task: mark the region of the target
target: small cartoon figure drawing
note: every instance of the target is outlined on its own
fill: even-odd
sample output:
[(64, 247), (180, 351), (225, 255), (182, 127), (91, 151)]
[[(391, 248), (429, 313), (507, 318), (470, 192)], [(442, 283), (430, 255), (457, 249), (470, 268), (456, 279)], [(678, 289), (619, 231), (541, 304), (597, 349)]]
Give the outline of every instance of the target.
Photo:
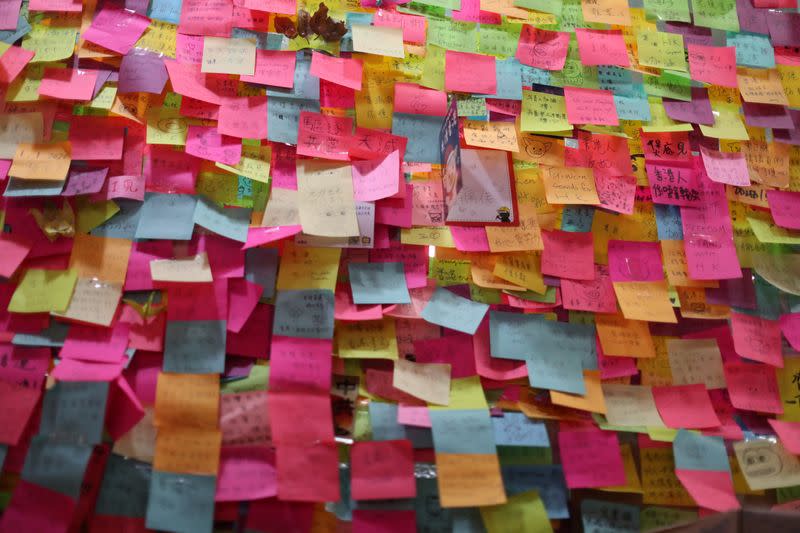
[(497, 209), (497, 216), (494, 218), (504, 223), (511, 223), (510, 214), (510, 209), (504, 206)]

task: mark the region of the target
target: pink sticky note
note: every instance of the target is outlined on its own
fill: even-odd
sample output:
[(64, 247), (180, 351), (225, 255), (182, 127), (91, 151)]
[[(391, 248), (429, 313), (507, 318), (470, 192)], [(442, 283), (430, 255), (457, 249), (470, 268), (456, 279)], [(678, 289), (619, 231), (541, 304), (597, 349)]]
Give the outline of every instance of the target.
[(124, 376), (119, 376), (112, 384), (110, 389), (105, 424), (113, 440), (117, 440), (128, 432), (143, 418), (145, 413), (144, 408), (140, 400), (127, 381)]
[[(9, 84), (18, 76), (33, 57), (35, 52), (27, 50), (17, 46), (10, 46), (0, 58), (0, 83), (5, 84)], [(3, 5), (9, 5), (6, 3)]]
[(296, 15), (297, 11), (297, 5), (296, 0), (236, 0), (235, 3), (249, 9), (281, 14), (292, 15)]
[(353, 89), (322, 79), (320, 81), (320, 107), (345, 108), (355, 108), (355, 92)]
[(266, 139), (268, 130), (267, 121), (267, 96), (251, 96), (238, 98), (224, 98), (218, 114), (218, 132), (223, 135), (251, 139)]
[(4, 405), (0, 413), (0, 443), (8, 445), (17, 445), (31, 417), (40, 397), (39, 389), (28, 388), (4, 381), (0, 381), (0, 404)]
[(428, 259), (428, 252), (427, 247), (423, 246), (409, 245), (402, 245), (394, 240), (392, 246), (387, 249), (374, 250), (370, 251), (370, 262), (403, 262), (408, 289), (427, 287)]
[(407, 142), (407, 138), (390, 134), (382, 131), (358, 127), (356, 131), (349, 149), (350, 155), (361, 159), (373, 159), (382, 154), (388, 154), (396, 150), (401, 154), (405, 153)]
[[(271, 431), (273, 441), (278, 448), (302, 443), (319, 442), (334, 442), (332, 411), (329, 393), (327, 388), (324, 394), (318, 393), (314, 394), (307, 391), (291, 392), (284, 391), (278, 392), (270, 391), (269, 400), (269, 415)], [(304, 424), (299, 424), (298, 420), (303, 420)], [(305, 364), (301, 358), (300, 364)], [(330, 371), (325, 375), (330, 376)]]
[(546, 275), (577, 280), (591, 280), (595, 277), (593, 236), (591, 232), (568, 232), (559, 230), (545, 231), (541, 232), (544, 246), (541, 261), (541, 272)]
[(371, 305), (358, 305), (353, 302), (352, 293), (349, 285), (338, 285), (335, 294), (335, 304), (334, 315), (336, 320), (352, 321), (371, 320), (380, 320), (383, 316), (381, 304)]
[(637, 184), (635, 176), (613, 176), (603, 173), (595, 173), (595, 183), (600, 204), (604, 208), (622, 214), (632, 214), (634, 207), (636, 194)]
[(2, 233), (0, 236), (0, 276), (6, 278), (10, 278), (31, 250), (31, 246), (26, 240), (7, 233)]
[(357, 161), (353, 162), (351, 168), (353, 182), (354, 196), (355, 201), (373, 201), (393, 196), (397, 194), (402, 176), (400, 172), (400, 156), (397, 150), (385, 156), (377, 159)]
[(573, 124), (618, 125), (619, 121), (614, 100), (613, 92), (606, 90), (565, 87), (564, 92), (568, 123)]
[(455, 20), (471, 22), (478, 22), (484, 24), (498, 25), (502, 23), (502, 19), (500, 14), (480, 10), (480, 0), (461, 0), (461, 10), (452, 10), (452, 18)]
[(247, 357), (264, 358), (268, 357), (272, 325), (273, 313), (273, 307), (266, 304), (258, 304), (239, 333), (227, 333), (226, 338), (226, 353)]
[(184, 152), (175, 150), (171, 146), (161, 145), (148, 145), (149, 156), (145, 161), (143, 174), (145, 178), (148, 191), (166, 193), (182, 193), (193, 194), (195, 190), (195, 181), (200, 169), (201, 160)]
[(128, 325), (121, 323), (112, 328), (106, 328), (75, 324), (71, 327), (58, 356), (63, 359), (78, 359), (86, 361), (112, 363), (117, 363), (123, 360), (128, 343)]
[(780, 439), (783, 446), (789, 453), (796, 455), (800, 455), (800, 422), (794, 422), (772, 419), (768, 419), (769, 423), (775, 431)]
[(322, 79), (360, 91), (362, 86), (362, 80), (363, 66), (360, 60), (355, 59), (331, 56), (317, 52), (313, 52), (310, 68), (310, 73)]
[(432, 427), (432, 424), (427, 406), (420, 406), (399, 404), (398, 407), (398, 416), (397, 423), (404, 425), (408, 425), (416, 427), (424, 427), (428, 428)]
[(599, 341), (597, 345), (598, 365), (602, 379), (610, 379), (637, 375), (639, 370), (636, 364), (636, 359), (631, 357), (611, 356), (607, 356), (603, 354)]
[(413, 449), (410, 440), (387, 440), (383, 441), (363, 441), (355, 442), (351, 449), (351, 495), (354, 500), (370, 500), (408, 498), (413, 498), (416, 494), (416, 486), (414, 478), (414, 468)]
[(676, 469), (675, 474), (695, 501), (698, 506), (720, 512), (731, 511), (742, 507), (736, 497), (730, 472), (724, 471), (715, 471)]
[(445, 90), (450, 91), (486, 94), (495, 94), (497, 89), (495, 61), (495, 57), (491, 56), (447, 50), (445, 57)]
[[(51, 360), (50, 348), (35, 348), (16, 346), (9, 343), (0, 343), (0, 361), (6, 361), (6, 366), (0, 366), (0, 380), (10, 383), (14, 383), (26, 387), (39, 390), (41, 385), (44, 381), (45, 375), (49, 368)], [(15, 331), (37, 332), (41, 330), (34, 328), (16, 327), (20, 324), (13, 324)]]
[(565, 64), (570, 38), (570, 33), (545, 30), (528, 25), (523, 25), (515, 57), (523, 64), (537, 68), (554, 71), (563, 69)]
[[(93, 120), (86, 121), (82, 120), (74, 120), (71, 125), (69, 132), (69, 139), (71, 147), (71, 156), (73, 160), (118, 160), (122, 158), (125, 132), (124, 127), (116, 127)], [(98, 127), (102, 128), (103, 132), (102, 136), (97, 135)]]
[(784, 366), (782, 354), (780, 325), (778, 321), (770, 320), (755, 316), (739, 313), (731, 311), (731, 326), (735, 350), (741, 357), (769, 364), (780, 368)]
[(124, 9), (107, 7), (96, 13), (91, 25), (82, 35), (85, 40), (124, 55), (133, 47), (150, 23), (148, 18)]
[(659, 281), (664, 279), (663, 268), (660, 246), (658, 242), (646, 242), (611, 240), (608, 244), (609, 269), (612, 281)]
[(312, 339), (278, 336), (273, 336), (271, 345), (270, 366), (270, 391), (315, 391), (319, 393), (327, 392), (330, 388), (332, 357), (332, 341), (328, 339)]
[(38, 92), (40, 96), (47, 96), (64, 100), (73, 100), (86, 101), (92, 99), (98, 72), (94, 70), (68, 69), (58, 68), (46, 68)]
[(800, 351), (800, 313), (783, 314), (780, 318), (780, 324), (781, 330), (784, 336), (794, 350)]
[(178, 33), (176, 39), (176, 58), (178, 63), (191, 64), (198, 65), (202, 63), (203, 41), (203, 37), (198, 35), (187, 35), (182, 33)]
[(489, 252), (490, 250), (487, 234), (484, 227), (450, 226), (451, 234), (457, 250), (467, 252)]
[(277, 474), (275, 464), (275, 452), (266, 446), (225, 446), (221, 451), (215, 501), (231, 501), (252, 500), (277, 496)]
[[(201, 72), (199, 63), (193, 64), (165, 59), (164, 63), (167, 69), (174, 91), (179, 94), (217, 105), (221, 104), (221, 96), (225, 95), (230, 96), (234, 96), (233, 91), (228, 91), (232, 94), (223, 94), (221, 87), (218, 83), (216, 85), (211, 83), (212, 79), (228, 81), (221, 77), (213, 78)], [(224, 87), (233, 88), (233, 85), (229, 83)]]
[(29, 3), (29, 11), (60, 12), (81, 12), (84, 4), (79, 0), (31, 0)]
[(268, 420), (268, 392), (256, 391), (222, 395), (220, 401), (220, 429), (222, 433), (222, 446), (232, 446), (248, 444), (255, 445), (266, 445), (270, 443), (270, 432)]
[(339, 117), (310, 112), (303, 110), (300, 114), (298, 134), (297, 154), (336, 160), (349, 160), (349, 146), (351, 142), (353, 119), (348, 117)]
[(491, 357), (490, 352), (490, 344), (489, 323), (488, 319), (484, 319), (473, 337), (473, 348), (475, 359), (476, 369), (479, 375), (485, 378), (501, 381), (524, 378), (528, 375), (526, 362), (521, 362)]
[(296, 146), (276, 142), (270, 144), (272, 148), (272, 155), (270, 172), (273, 186), (293, 190), (297, 190), (296, 160)]
[(100, 381), (105, 382), (113, 380), (120, 376), (125, 363), (121, 361), (113, 363), (101, 362), (87, 362), (76, 359), (62, 359), (53, 371), (52, 376), (56, 379), (62, 381)]
[(163, 343), (166, 321), (166, 314), (160, 313), (154, 317), (144, 318), (131, 306), (124, 305), (120, 317), (120, 322), (128, 325), (129, 331), (129, 347), (137, 350), (154, 351), (158, 352), (163, 350)]
[(394, 110), (395, 113), (405, 113), (438, 116), (445, 116), (447, 111), (447, 92), (425, 88), (415, 84), (405, 83), (395, 83)]
[(713, 408), (705, 384), (694, 384), (690, 385), (653, 387), (653, 394), (657, 409), (663, 421), (667, 427), (678, 429), (682, 428), (689, 429), (712, 428), (720, 425), (720, 421)]
[(280, 240), (298, 234), (303, 228), (299, 225), (293, 226), (259, 227), (251, 227), (248, 231), (248, 238), (243, 248), (244, 250)]
[(186, 153), (207, 160), (219, 162), (228, 165), (235, 165), (241, 160), (242, 145), (240, 139), (220, 134), (214, 127), (198, 126), (189, 126), (187, 135), (186, 146)]
[(617, 309), (616, 298), (608, 267), (601, 265), (595, 265), (595, 278), (591, 280), (582, 280), (562, 279), (560, 290), (563, 303), (565, 309), (602, 313), (615, 313)]
[(627, 482), (618, 438), (616, 433), (611, 431), (602, 431), (592, 427), (584, 429), (566, 429), (563, 425), (558, 434), (559, 445), (566, 483), (570, 489), (581, 488), (592, 488), (623, 485)]
[[(338, 446), (331, 438), (329, 441), (305, 441), (291, 445), (277, 446), (276, 453), (278, 473), (278, 498), (282, 500), (291, 500), (307, 502), (319, 502), (338, 501), (340, 497), (339, 458)], [(264, 523), (269, 524), (268, 529), (275, 525), (274, 513), (271, 519)], [(291, 521), (292, 527), (296, 526), (297, 522)]]
[(731, 404), (738, 409), (767, 413), (782, 414), (783, 410), (777, 382), (775, 368), (768, 365), (739, 362), (725, 362), (724, 368)]
[(0, 30), (14, 30), (17, 28), (22, 0), (10, 0), (0, 4)]
[[(9, 503), (0, 520), (0, 532), (28, 531), (42, 533), (62, 533), (68, 530), (77, 501), (67, 495), (20, 479), (13, 492)], [(79, 9), (82, 4), (78, 3)]]
[(734, 88), (738, 87), (736, 64), (736, 47), (724, 47), (707, 46), (696, 44), (688, 44), (688, 53), (689, 69), (692, 79), (711, 84)]
[(702, 204), (704, 200), (703, 188), (700, 182), (700, 175), (692, 168), (688, 167), (663, 164), (656, 164), (646, 163), (646, 170), (654, 203), (684, 206), (696, 206)]
[(800, 193), (796, 192), (775, 190), (767, 190), (767, 197), (773, 219), (778, 226), (789, 229), (796, 230), (800, 230)]
[(358, 509), (353, 511), (352, 529), (351, 533), (414, 533), (417, 529), (417, 518), (415, 510), (395, 510), (373, 509)]
[(292, 88), (294, 81), (294, 76), (296, 60), (296, 52), (288, 51), (260, 50), (256, 50), (256, 58), (254, 76), (244, 75), (240, 76), (240, 80), (244, 82), (288, 88)]
[(260, 11), (249, 8), (238, 6), (235, 1), (233, 8), (233, 19), (232, 21), (233, 27), (263, 32), (267, 32), (269, 25), (269, 14), (263, 11), (263, 7), (259, 7)]
[(233, 3), (229, 0), (214, 1), (202, 0), (183, 0), (181, 7), (180, 20), (178, 29), (181, 34), (211, 36), (230, 37), (233, 19)]
[(235, 278), (230, 280), (228, 287), (229, 292), (228, 311), (227, 330), (236, 333), (240, 332), (242, 328), (256, 307), (263, 292), (263, 287), (258, 284), (252, 283), (244, 279)]
[(742, 153), (724, 153), (701, 146), (700, 149), (703, 163), (706, 173), (710, 179), (718, 183), (744, 187), (750, 185), (750, 177), (746, 159)]
[(575, 31), (582, 64), (591, 66), (602, 65), (613, 65), (623, 67), (630, 67), (630, 61), (624, 39), (620, 30), (596, 30), (576, 27)]
[(373, 24), (376, 26), (382, 26), (402, 28), (403, 32), (403, 41), (405, 42), (421, 44), (425, 43), (427, 22), (426, 17), (410, 15), (382, 9), (378, 9), (373, 18)]

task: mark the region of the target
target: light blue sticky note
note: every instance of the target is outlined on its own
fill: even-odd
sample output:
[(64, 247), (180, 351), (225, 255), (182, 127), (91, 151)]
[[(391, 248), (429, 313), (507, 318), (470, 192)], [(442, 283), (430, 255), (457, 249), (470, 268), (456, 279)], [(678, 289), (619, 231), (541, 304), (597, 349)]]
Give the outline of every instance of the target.
[(438, 287), (421, 313), (422, 318), (431, 323), (473, 335), (480, 324), (489, 308), (488, 304), (480, 303), (461, 297), (442, 287)]
[(164, 344), (163, 370), (167, 372), (182, 373), (205, 374), (223, 373), (225, 368), (226, 324), (225, 320), (196, 320), (176, 321), (167, 321)]
[(135, 238), (143, 203), (138, 201), (121, 199), (123, 200), (114, 200), (120, 210), (108, 220), (99, 226), (93, 229), (90, 233), (95, 236), (114, 238), (121, 238), (131, 240)]
[(736, 59), (737, 65), (758, 68), (775, 68), (775, 60), (774, 49), (768, 36), (764, 35), (748, 33), (739, 33), (727, 32), (727, 45), (736, 47)]
[(310, 74), (311, 56), (306, 54), (301, 50), (297, 54), (293, 85), (291, 89), (286, 88), (268, 87), (267, 92), (268, 99), (274, 96), (293, 99), (306, 100), (319, 100), (320, 96), (319, 87), (319, 78)]
[(245, 278), (252, 283), (258, 284), (263, 288), (262, 299), (272, 299), (275, 293), (275, 286), (279, 257), (278, 250), (274, 248), (252, 248), (246, 250), (245, 261)]
[(0, 41), (4, 42), (8, 44), (12, 44), (24, 36), (31, 31), (31, 27), (27, 20), (23, 17), (19, 16), (16, 28), (12, 30), (6, 30), (0, 31)]
[(551, 75), (549, 71), (542, 69), (525, 65), (521, 65), (522, 86), (530, 87), (536, 85), (550, 85)]
[(398, 423), (397, 419), (398, 411), (398, 404), (375, 401), (370, 401), (369, 406), (369, 416), (372, 436), (372, 440), (379, 441), (405, 439), (405, 434), (404, 427)]
[(102, 515), (121, 516), (135, 518), (144, 518), (146, 513), (152, 468), (149, 464), (120, 456), (112, 453), (109, 457), (105, 468), (95, 507), (95, 514)]
[(23, 346), (62, 347), (64, 343), (69, 330), (69, 325), (65, 323), (53, 321), (52, 320), (47, 328), (37, 333), (15, 333), (12, 341), (12, 345)]
[(306, 338), (332, 338), (334, 327), (334, 296), (331, 291), (322, 289), (308, 289), (304, 290), (285, 290), (276, 292), (275, 311), (273, 323), (273, 334), (276, 335)]
[(297, 144), (300, 112), (305, 111), (318, 113), (320, 109), (320, 104), (318, 100), (305, 100), (282, 96), (270, 96), (267, 101), (268, 111), (268, 121), (269, 125), (268, 134), (268, 140), (275, 142), (281, 142), (289, 144)]
[(2, 196), (14, 198), (57, 196), (61, 194), (65, 181), (51, 180), (30, 180), (20, 179), (9, 176), (6, 188)]
[(21, 477), (26, 481), (66, 495), (76, 500), (80, 497), (84, 475), (93, 450), (93, 445), (62, 440), (49, 439), (41, 434), (33, 437), (26, 456)]
[(663, 204), (654, 204), (654, 210), (656, 218), (657, 230), (659, 240), (683, 240), (683, 235), (682, 220), (679, 206)]
[(525, 414), (516, 412), (507, 412), (501, 417), (492, 417), (491, 419), (494, 431), (495, 444), (499, 446), (517, 446), (540, 447), (550, 447), (550, 442), (547, 431), (547, 427), (544, 423), (531, 420)]
[(583, 366), (579, 356), (570, 352), (547, 356), (537, 352), (526, 360), (529, 382), (532, 387), (583, 395), (585, 394), (585, 385), (583, 373)]
[(499, 99), (518, 100), (522, 101), (522, 66), (516, 58), (511, 58), (504, 60), (496, 60), (495, 64), (496, 68), (496, 82), (497, 88), (495, 94), (475, 95)]
[(38, 434), (63, 441), (82, 442), (92, 445), (102, 443), (102, 431), (106, 413), (106, 409), (109, 386), (109, 382), (72, 382), (58, 381), (53, 388), (47, 390), (44, 395), (41, 420)]
[(567, 489), (561, 465), (502, 465), (501, 469), (504, 485), (508, 495), (511, 496), (534, 489), (538, 491), (550, 519), (564, 519), (570, 517), (567, 501)]
[(392, 134), (408, 138), (404, 159), (409, 162), (440, 163), (441, 155), (440, 150), (439, 137), (444, 117), (401, 113), (394, 113), (392, 123)]
[(175, 24), (180, 23), (180, 17), (182, 4), (182, 0), (152, 0), (151, 3), (148, 15), (151, 18)]
[(211, 533), (213, 529), (214, 503), (216, 488), (216, 476), (184, 474), (157, 471), (153, 470), (151, 479), (145, 526), (149, 529), (161, 530), (180, 533)]
[(494, 438), (494, 431), (488, 410), (483, 409), (475, 410), (466, 410), (436, 409), (429, 411), (432, 427), (434, 447), (437, 453), (470, 454), (497, 454)]
[(358, 304), (406, 304), (411, 302), (410, 295), (407, 287), (404, 269), (404, 263), (400, 262), (366, 263), (351, 263), (349, 265), (349, 276), (352, 289), (353, 303)]
[(673, 443), (673, 450), (676, 469), (691, 470), (719, 471), (730, 472), (730, 466), (724, 442), (721, 437), (707, 436), (680, 428)]
[(244, 243), (247, 238), (252, 209), (248, 209), (235, 207), (225, 208), (217, 204), (205, 196), (200, 196), (197, 200), (194, 216), (194, 223), (226, 238)]
[(615, 93), (614, 98), (615, 106), (617, 110), (618, 118), (626, 120), (651, 121), (651, 113), (648, 99), (644, 96), (636, 96), (616, 95)]
[(492, 311), (490, 315), (490, 347), (492, 356), (496, 357), (519, 360), (531, 360), (538, 356), (545, 358), (555, 358), (570, 355), (582, 361), (582, 368), (591, 370), (597, 368), (595, 329), (595, 325), (551, 321), (537, 315)]
[(640, 533), (640, 510), (639, 506), (606, 501), (586, 499), (581, 502), (581, 516), (584, 533), (606, 533), (610, 532), (621, 533)]
[(285, 37), (283, 34), (270, 32), (260, 32), (239, 28), (233, 28), (232, 34), (232, 38), (247, 38), (256, 40), (256, 48), (263, 50), (269, 50), (278, 51), (283, 49), (282, 45)]
[(576, 232), (590, 232), (595, 211), (592, 206), (583, 206), (567, 205), (563, 207), (562, 222), (561, 230), (565, 231)]
[(154, 239), (191, 240), (194, 229), (194, 213), (196, 205), (196, 197), (188, 194), (172, 194), (146, 193), (144, 203), (142, 207), (135, 235), (135, 239)]

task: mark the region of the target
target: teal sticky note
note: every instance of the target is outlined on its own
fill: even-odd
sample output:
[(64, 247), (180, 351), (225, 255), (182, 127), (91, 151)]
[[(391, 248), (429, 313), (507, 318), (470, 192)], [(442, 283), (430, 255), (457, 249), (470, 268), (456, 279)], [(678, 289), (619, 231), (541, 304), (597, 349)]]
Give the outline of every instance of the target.
[(572, 354), (568, 353), (554, 357), (549, 357), (537, 354), (526, 360), (529, 380), (532, 387), (559, 391), (574, 394), (585, 395), (585, 386), (583, 374), (583, 366), (579, 358)]
[(0, 41), (4, 42), (8, 44), (12, 44), (31, 31), (31, 27), (27, 20), (23, 17), (19, 15), (16, 28), (12, 30), (6, 30), (0, 31)]
[(478, 410), (464, 410), (436, 409), (429, 411), (432, 427), (434, 447), (437, 453), (468, 454), (496, 454), (493, 425), (489, 413), (486, 409)]
[(505, 60), (498, 60), (495, 62), (497, 86), (496, 92), (493, 94), (481, 95), (488, 97), (500, 99), (515, 100), (522, 100), (522, 67), (518, 60), (514, 58), (510, 58)]
[(730, 472), (730, 466), (724, 442), (721, 437), (707, 436), (680, 428), (673, 443), (673, 450), (676, 469), (687, 470), (697, 470)]
[(211, 533), (213, 529), (214, 499), (216, 488), (216, 477), (214, 476), (162, 472), (153, 470), (151, 479), (145, 526), (150, 529), (184, 533)]
[(332, 338), (334, 330), (334, 296), (332, 292), (324, 289), (308, 289), (306, 290), (288, 290), (278, 291), (276, 297), (273, 330), (273, 335), (289, 336), (305, 338)]
[(407, 287), (403, 262), (385, 262), (383, 263), (349, 263), (349, 276), (354, 304), (406, 304), (411, 302), (410, 295)]
[(52, 438), (67, 441), (95, 444), (102, 442), (102, 431), (105, 418), (109, 386), (109, 382), (70, 382), (60, 381), (52, 388), (47, 390), (44, 395), (41, 420), (39, 428), (39, 434)]
[(267, 101), (268, 113), (268, 140), (275, 142), (279, 142), (296, 145), (298, 133), (300, 112), (304, 111), (318, 113), (320, 109), (320, 104), (318, 100), (307, 100), (284, 96), (270, 96)]
[(233, 207), (225, 208), (217, 204), (205, 196), (200, 196), (197, 200), (194, 216), (194, 223), (226, 238), (244, 243), (247, 239), (251, 213), (250, 209)]
[(525, 65), (521, 65), (522, 86), (531, 87), (535, 85), (550, 85), (551, 75), (549, 71), (542, 69)]
[(543, 464), (541, 465), (501, 465), (501, 471), (506, 492), (510, 496), (531, 490), (538, 490), (550, 519), (564, 519), (570, 517), (568, 503), (568, 494), (562, 466), (558, 464)]
[(196, 205), (196, 197), (188, 194), (174, 194), (146, 193), (139, 217), (135, 235), (135, 239), (153, 239), (190, 240), (194, 230), (194, 213)]
[(768, 36), (764, 35), (748, 33), (741, 33), (727, 32), (727, 45), (736, 47), (736, 59), (737, 65), (758, 68), (775, 68), (775, 60), (774, 49)]
[(488, 304), (480, 303), (461, 297), (442, 287), (438, 287), (421, 313), (423, 319), (434, 324), (473, 335), (480, 324), (489, 308)]
[(144, 518), (146, 514), (152, 468), (149, 464), (120, 456), (112, 453), (107, 461), (95, 506), (95, 514), (139, 518)]
[(439, 137), (444, 117), (399, 113), (394, 113), (392, 123), (392, 134), (401, 136), (408, 137), (404, 159), (409, 162), (440, 163), (441, 156), (440, 152)]
[(33, 437), (26, 456), (21, 476), (23, 480), (69, 496), (76, 500), (80, 497), (81, 487), (86, 469), (93, 450), (93, 445), (62, 440), (50, 439), (42, 434)]
[(226, 322), (222, 320), (175, 320), (167, 321), (164, 342), (163, 370), (167, 372), (182, 373), (205, 374), (223, 373), (225, 369)]

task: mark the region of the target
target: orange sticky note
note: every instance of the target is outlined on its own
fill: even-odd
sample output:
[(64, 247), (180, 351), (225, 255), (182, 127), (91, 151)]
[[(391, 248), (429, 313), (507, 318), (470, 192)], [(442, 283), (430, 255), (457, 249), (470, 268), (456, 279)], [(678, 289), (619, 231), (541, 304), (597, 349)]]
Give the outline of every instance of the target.
[(156, 404), (155, 425), (160, 427), (179, 425), (184, 427), (217, 428), (219, 416), (219, 376), (215, 374), (180, 374), (161, 372), (158, 377), (156, 393)]
[(442, 508), (483, 506), (501, 504), (506, 502), (506, 496), (501, 474), (498, 456), (494, 454), (462, 454), (436, 453), (437, 476), (440, 502)]
[(595, 319), (597, 332), (604, 355), (609, 356), (642, 357), (656, 357), (655, 349), (647, 322), (626, 319), (620, 315), (612, 314), (596, 314)]
[(132, 243), (126, 239), (98, 237), (92, 235), (79, 233), (75, 237), (70, 258), (70, 268), (75, 268), (80, 278), (96, 278), (102, 281), (124, 283), (126, 276)]
[(631, 18), (630, 9), (627, 0), (581, 0), (583, 17), (586, 22), (592, 22), (626, 26), (631, 26)]
[(551, 204), (570, 204), (599, 205), (599, 200), (595, 184), (594, 175), (592, 168), (574, 167), (543, 167), (542, 176), (545, 188), (547, 202)]
[(553, 404), (572, 408), (580, 410), (604, 414), (606, 413), (606, 406), (602, 389), (601, 382), (600, 371), (592, 370), (583, 370), (586, 394), (582, 395), (573, 394), (550, 390), (550, 397)]
[(70, 142), (57, 142), (55, 143), (41, 143), (31, 144), (21, 143), (17, 146), (12, 163), (8, 173), (15, 178), (57, 181), (65, 181), (71, 162), (71, 155)]
[(673, 307), (669, 299), (666, 281), (653, 281), (651, 282), (613, 282), (614, 288), (619, 305), (625, 317), (632, 320), (673, 323), (677, 322)]
[(160, 471), (194, 474), (216, 475), (219, 468), (219, 460), (221, 445), (221, 432), (216, 429), (211, 429), (190, 427), (167, 427), (158, 429), (153, 467)]

